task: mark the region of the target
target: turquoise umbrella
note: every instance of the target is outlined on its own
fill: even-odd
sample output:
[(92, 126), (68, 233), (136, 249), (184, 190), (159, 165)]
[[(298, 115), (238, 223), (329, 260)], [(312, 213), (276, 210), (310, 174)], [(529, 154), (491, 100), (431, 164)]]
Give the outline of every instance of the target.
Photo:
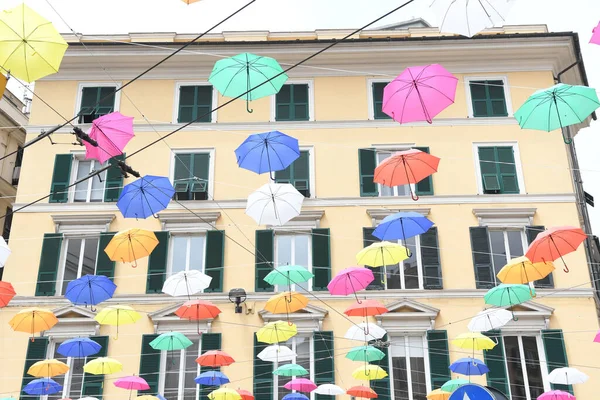
[(464, 379), (453, 379), (446, 382), (442, 385), (440, 389), (443, 391), (448, 392), (453, 392), (457, 389), (462, 386), (470, 383), (468, 380)]
[(272, 285), (290, 285), (293, 283), (302, 283), (307, 281), (314, 277), (314, 274), (309, 271), (305, 267), (297, 265), (284, 265), (276, 268), (268, 274), (263, 280)]
[[(184, 349), (194, 344), (184, 335), (178, 332), (170, 332), (168, 333), (164, 333), (160, 335), (150, 342), (151, 347), (156, 350), (161, 350), (171, 352)], [(175, 364), (175, 360), (173, 360), (173, 365)]]
[(378, 349), (372, 346), (361, 346), (352, 348), (346, 355), (346, 359), (347, 358), (353, 361), (363, 361), (367, 362), (378, 361), (385, 357), (385, 353)]
[(276, 60), (272, 58), (259, 56), (248, 53), (243, 53), (235, 56), (217, 61), (209, 78), (209, 81), (223, 96), (235, 98), (243, 95), (246, 99), (248, 112), (253, 112), (249, 107), (248, 103), (253, 100), (272, 95), (277, 94), (288, 78), (281, 67)]
[(303, 367), (297, 364), (286, 364), (280, 367), (273, 371), (273, 375), (288, 376), (286, 377), (309, 375), (308, 371)]
[[(510, 307), (531, 300), (535, 295), (535, 289), (527, 285), (519, 284), (501, 284), (489, 290), (484, 296), (485, 303), (488, 304), (500, 307)], [(517, 320), (513, 314), (513, 319)]]
[[(600, 106), (600, 102), (595, 89), (584, 86), (573, 86), (561, 83), (547, 89), (539, 90), (529, 97), (523, 105), (514, 114), (521, 128), (548, 131), (562, 128), (571, 125), (583, 122), (593, 112)], [(564, 142), (569, 144), (572, 140), (563, 135)]]

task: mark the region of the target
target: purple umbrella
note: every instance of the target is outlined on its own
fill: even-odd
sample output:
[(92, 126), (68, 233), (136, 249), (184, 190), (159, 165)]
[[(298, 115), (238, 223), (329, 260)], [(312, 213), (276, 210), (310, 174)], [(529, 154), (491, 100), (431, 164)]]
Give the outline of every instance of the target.
[(331, 295), (341, 295), (346, 296), (350, 294), (355, 294), (356, 299), (360, 303), (356, 294), (356, 292), (366, 288), (374, 279), (373, 273), (369, 268), (359, 267), (351, 267), (343, 270), (336, 275), (330, 282), (327, 287)]
[(297, 378), (288, 382), (284, 387), (289, 390), (295, 390), (301, 392), (311, 392), (317, 388), (317, 385), (310, 380), (305, 378)]

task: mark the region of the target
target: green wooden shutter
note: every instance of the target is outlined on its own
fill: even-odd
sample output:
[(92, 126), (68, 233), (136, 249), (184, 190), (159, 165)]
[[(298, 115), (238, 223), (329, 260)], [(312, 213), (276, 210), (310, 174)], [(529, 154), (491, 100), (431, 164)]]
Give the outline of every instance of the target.
[(35, 296), (54, 296), (56, 291), (56, 282), (59, 265), (59, 261), (61, 253), (63, 238), (63, 234), (59, 233), (48, 233), (44, 235), (41, 253)]
[(104, 86), (102, 87), (84, 87), (82, 91), (82, 96), (80, 112), (79, 123), (90, 123), (95, 119), (103, 115), (113, 112), (115, 105), (115, 100), (116, 86)]
[(494, 329), (493, 331), (483, 332), (483, 334), (489, 337), (498, 344), (491, 350), (484, 350), (484, 361), (490, 370), (486, 375), (487, 381), (487, 385), (496, 389), (508, 396), (509, 395), (508, 382), (508, 377), (506, 369), (504, 350), (504, 343), (500, 331)]
[(429, 229), (426, 233), (420, 235), (420, 247), (424, 278), (423, 280), (425, 289), (443, 289), (442, 270), (440, 260), (438, 240), (438, 229), (434, 226)]
[(146, 292), (147, 294), (156, 293), (161, 293), (164, 282), (166, 278), (166, 273), (168, 258), (169, 239), (170, 235), (169, 232), (163, 231), (154, 232), (159, 242), (149, 257), (148, 264), (148, 268)]
[(213, 89), (212, 86), (181, 86), (180, 88), (179, 102), (178, 123), (197, 122), (211, 122), (212, 98)]
[(257, 230), (255, 234), (255, 245), (256, 249), (255, 256), (255, 292), (274, 292), (274, 287), (263, 280), (273, 268), (274, 256), (274, 234), (273, 230)]
[[(426, 178), (422, 180), (415, 185), (415, 189), (416, 195), (420, 196), (429, 195), (434, 195), (433, 184), (433, 176), (431, 175)], [(413, 149), (419, 150), (426, 153), (430, 153), (429, 147), (416, 147)]]
[[(314, 370), (315, 382), (317, 385), (326, 384), (335, 384), (334, 344), (334, 335), (332, 331), (317, 331), (313, 333), (314, 363)], [(315, 400), (330, 400), (329, 396), (320, 395), (316, 394)]]
[(309, 89), (307, 84), (287, 84), (282, 87), (276, 96), (276, 121), (305, 121), (309, 120)]
[(487, 227), (470, 227), (470, 235), (476, 283), (476, 288), (481, 289), (487, 289), (492, 288), (495, 284), (494, 272), (491, 254), (488, 231)]
[(109, 162), (111, 166), (106, 173), (106, 177), (104, 197), (104, 202), (115, 202), (118, 200), (122, 190), (123, 182), (123, 175), (121, 170), (118, 165), (118, 161), (125, 161), (125, 153), (117, 156), (110, 159)]
[(480, 169), (484, 194), (516, 194), (520, 193), (514, 155), (514, 150), (512, 146), (496, 147), (485, 147), (483, 146), (478, 148)]
[[(366, 266), (372, 270), (374, 276), (374, 280), (367, 286), (366, 290), (385, 290), (384, 278), (385, 280), (385, 272), (384, 267), (376, 267), (374, 268)], [(374, 236), (372, 234), (375, 228), (369, 227), (363, 227), (363, 242), (364, 248), (376, 242), (380, 242), (380, 240)]]
[(206, 238), (205, 265), (205, 273), (213, 278), (209, 287), (203, 291), (205, 292), (222, 292), (223, 290), (224, 253), (224, 237), (225, 239), (224, 231), (217, 230), (207, 231)]
[(52, 180), (50, 189), (51, 193), (49, 200), (50, 203), (66, 203), (68, 200), (68, 187), (70, 183), (71, 169), (73, 158), (72, 154), (56, 154), (55, 159)]
[(36, 362), (46, 359), (47, 355), (47, 348), (49, 340), (47, 337), (39, 337), (32, 341), (27, 339), (28, 344), (26, 354), (22, 382), (21, 391), (22, 395), (18, 396), (22, 399), (37, 399), (39, 396), (29, 396), (23, 392), (23, 388), (29, 383), (36, 378), (28, 374), (27, 372), (32, 365)]
[[(529, 245), (537, 236), (537, 235), (545, 230), (545, 226), (530, 226), (526, 228), (526, 234)], [(554, 288), (553, 274), (552, 272), (543, 279), (534, 281), (534, 287), (539, 288)]]
[(519, 192), (518, 180), (514, 155), (514, 148), (510, 145), (505, 147), (496, 147), (497, 156), (498, 162), (497, 166), (502, 190), (502, 193), (511, 194), (518, 194)]
[(385, 86), (390, 82), (373, 82), (372, 85), (373, 107), (374, 107), (373, 111), (374, 119), (391, 119), (391, 117), (386, 114), (382, 111), (383, 101), (383, 94)]
[(312, 271), (314, 275), (313, 281), (312, 290), (317, 291), (326, 291), (328, 283), (331, 279), (330, 235), (330, 231), (329, 227), (324, 229), (312, 229)]
[(150, 387), (147, 391), (139, 391), (144, 394), (155, 395), (158, 393), (158, 386), (160, 370), (161, 356), (161, 351), (153, 349), (149, 344), (159, 335), (153, 334), (147, 334), (142, 336), (141, 353), (140, 359), (139, 376), (146, 380), (146, 381)]
[(100, 235), (96, 265), (96, 275), (104, 275), (113, 280), (114, 276), (115, 268), (115, 262), (110, 259), (104, 250), (115, 235), (115, 232), (108, 232)]
[[(548, 369), (548, 373), (557, 368), (565, 367), (569, 367), (563, 335), (563, 331), (560, 329), (550, 329), (548, 330), (542, 330), (542, 338), (544, 345), (545, 352)], [(573, 395), (573, 389), (571, 385), (564, 385), (552, 384), (552, 390), (558, 390), (567, 391)]]
[(474, 117), (505, 117), (508, 115), (504, 90), (504, 82), (501, 80), (484, 80), (482, 81), (470, 81), (470, 88)]
[(285, 169), (280, 171), (275, 171), (275, 179), (276, 183), (290, 183), (301, 193), (306, 197), (311, 197), (310, 188), (310, 174), (309, 151), (301, 151), (298, 159), (297, 159)]
[[(84, 373), (82, 389), (82, 397), (88, 396), (100, 399), (102, 398), (104, 383), (104, 375), (95, 375)], [(101, 345), (100, 351), (96, 354), (87, 358), (86, 361), (87, 362), (100, 357), (106, 357), (108, 352), (109, 336), (95, 336), (89, 338)]]
[(447, 331), (443, 330), (429, 330), (427, 333), (430, 374), (432, 389), (440, 388), (445, 382), (451, 379), (449, 367), (450, 365)]
[(254, 351), (253, 356), (253, 392), (256, 399), (272, 400), (273, 396), (273, 374), (272, 376), (274, 362), (264, 361), (258, 358), (258, 354), (268, 346), (267, 344), (259, 342), (258, 341), (255, 334), (253, 334)]
[(359, 149), (359, 175), (360, 197), (378, 197), (379, 195), (377, 184), (373, 182), (375, 168), (377, 167), (376, 150), (371, 148), (372, 149)]
[[(201, 337), (201, 349), (202, 353), (211, 350), (221, 350), (221, 333), (204, 333)], [(209, 393), (216, 389), (215, 387), (200, 385), (199, 399), (206, 399)], [(221, 367), (206, 367), (202, 366), (200, 369), (200, 373), (211, 371), (219, 371)]]
[[(391, 394), (390, 385), (390, 380), (389, 361), (388, 357), (389, 355), (389, 351), (388, 347), (384, 346), (378, 347), (376, 344), (377, 341), (372, 341), (371, 344), (373, 344), (380, 350), (384, 353), (384, 357), (380, 360), (372, 362), (370, 364), (379, 366), (387, 372), (389, 375), (382, 379), (372, 380), (370, 382), (370, 386), (378, 395), (377, 400), (392, 400), (393, 398)], [(388, 340), (388, 336), (386, 333), (380, 341), (385, 342)]]

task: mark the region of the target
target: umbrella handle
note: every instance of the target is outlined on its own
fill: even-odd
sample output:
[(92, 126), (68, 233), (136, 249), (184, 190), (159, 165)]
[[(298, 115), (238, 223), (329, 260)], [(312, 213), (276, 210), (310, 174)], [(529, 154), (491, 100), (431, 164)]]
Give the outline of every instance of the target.
[(565, 273), (569, 273), (570, 271), (567, 265), (565, 263), (565, 265), (563, 269), (563, 270)]
[(417, 201), (419, 200), (419, 196), (415, 193), (413, 193), (412, 188), (410, 190), (411, 198), (413, 201)]
[(92, 306), (90, 306), (90, 311), (95, 312), (98, 310)]
[(247, 99), (246, 104), (246, 108), (248, 113), (253, 113), (253, 109), (250, 109), (249, 106), (249, 102)]
[(572, 138), (565, 137), (564, 132), (563, 133), (561, 128), (561, 131), (564, 143), (569, 145), (572, 144), (573, 140)]

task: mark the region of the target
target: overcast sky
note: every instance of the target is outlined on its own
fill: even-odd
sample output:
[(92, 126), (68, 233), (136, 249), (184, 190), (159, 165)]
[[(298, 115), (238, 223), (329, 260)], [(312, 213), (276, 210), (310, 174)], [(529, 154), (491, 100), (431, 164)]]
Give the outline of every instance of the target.
[[(50, 6), (51, 4), (60, 15), (74, 30), (85, 34), (143, 32), (167, 32), (190, 33), (202, 32), (250, 0), (204, 0), (188, 6), (179, 0), (27, 0), (26, 4), (55, 23), (59, 32), (69, 32), (68, 28)], [(282, 31), (336, 28), (358, 28), (401, 4), (402, 0), (257, 0), (252, 5), (216, 30), (259, 30)], [(506, 24), (546, 24), (551, 31), (575, 31), (579, 33), (590, 86), (600, 88), (600, 46), (588, 44), (593, 29), (600, 21), (600, 0), (516, 0)], [(586, 190), (597, 198), (597, 209), (590, 209), (595, 233), (600, 235), (600, 120), (589, 128), (580, 132), (575, 140)], [(374, 27), (418, 17), (422, 17), (432, 24), (436, 25), (436, 19), (429, 6), (432, 0), (415, 0), (412, 4), (378, 23)], [(17, 0), (2, 0), (2, 7), (9, 8), (22, 2)], [(540, 154), (539, 163), (545, 165), (553, 163)], [(532, 134), (547, 134), (543, 132), (532, 132)], [(560, 131), (549, 133), (560, 135)]]

